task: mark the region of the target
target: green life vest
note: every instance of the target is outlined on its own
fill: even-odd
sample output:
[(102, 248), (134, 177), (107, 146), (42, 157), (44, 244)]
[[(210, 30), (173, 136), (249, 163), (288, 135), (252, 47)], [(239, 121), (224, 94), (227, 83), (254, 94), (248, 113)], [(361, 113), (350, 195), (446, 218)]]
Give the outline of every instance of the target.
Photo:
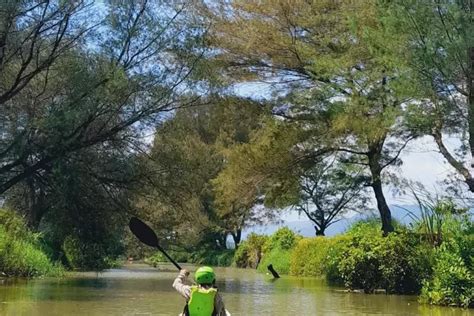
[(217, 289), (213, 288), (206, 289), (201, 287), (195, 286), (191, 286), (191, 292), (190, 299), (188, 303), (188, 310), (190, 316), (209, 316), (213, 315), (214, 309), (214, 303), (215, 297), (217, 293)]

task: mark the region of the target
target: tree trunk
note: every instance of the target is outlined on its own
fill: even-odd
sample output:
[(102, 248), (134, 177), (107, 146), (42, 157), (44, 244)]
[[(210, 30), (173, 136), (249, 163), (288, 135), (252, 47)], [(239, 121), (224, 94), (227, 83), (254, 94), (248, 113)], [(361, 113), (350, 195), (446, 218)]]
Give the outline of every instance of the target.
[(241, 241), (241, 235), (242, 231), (241, 229), (237, 229), (235, 232), (231, 232), (231, 236), (232, 235), (235, 247), (235, 249), (237, 249)]
[(315, 228), (316, 232), (315, 235), (318, 236), (325, 236), (325, 232), (324, 229), (318, 229), (316, 226)]
[(34, 230), (38, 229), (40, 222), (44, 214), (45, 209), (44, 206), (44, 192), (40, 187), (37, 191), (33, 178), (28, 178), (26, 182), (28, 189), (28, 200), (26, 212), (26, 220), (28, 227)]
[[(449, 151), (446, 147), (442, 139), (441, 126), (437, 126), (432, 130), (432, 135), (437, 145), (440, 152), (443, 156), (454, 169), (464, 178), (464, 182), (468, 185), (469, 191), (474, 192), (474, 179), (471, 174), (469, 170), (465, 167), (463, 163), (457, 160)], [(474, 126), (474, 122), (470, 125)], [(473, 147), (471, 146), (471, 151)], [(471, 138), (470, 141), (471, 143)]]
[(468, 76), (467, 80), (468, 98), (468, 114), (469, 136), (469, 142), (471, 153), (471, 167), (474, 167), (474, 47), (468, 47)]
[(394, 231), (391, 220), (391, 213), (390, 209), (387, 204), (386, 200), (384, 196), (382, 183), (381, 178), (381, 174), (382, 168), (380, 164), (380, 159), (383, 146), (383, 141), (375, 142), (369, 146), (368, 158), (370, 171), (371, 171), (372, 183), (371, 185), (373, 189), (377, 202), (377, 207), (379, 211), (381, 219), (382, 225), (382, 229), (384, 236), (387, 236), (389, 233)]
[(380, 215), (382, 223), (382, 229), (384, 236), (388, 235), (389, 233), (394, 231), (391, 219), (391, 212), (387, 204), (383, 193), (381, 180), (380, 179), (373, 181), (372, 186), (377, 201), (377, 205)]

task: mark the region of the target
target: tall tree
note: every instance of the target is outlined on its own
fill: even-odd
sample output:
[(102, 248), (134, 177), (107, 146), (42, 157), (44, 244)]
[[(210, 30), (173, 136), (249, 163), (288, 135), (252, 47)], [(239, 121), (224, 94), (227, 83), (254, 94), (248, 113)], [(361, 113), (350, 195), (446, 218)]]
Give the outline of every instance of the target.
[[(391, 213), (385, 198), (383, 187), (383, 177), (386, 168), (400, 163), (398, 156), (411, 137), (403, 134), (397, 118), (400, 114), (407, 89), (399, 87), (405, 82), (401, 78), (405, 74), (398, 69), (390, 52), (391, 45), (398, 44), (398, 40), (386, 32), (379, 14), (381, 8), (376, 1), (355, 2), (351, 1), (276, 1), (235, 1), (214, 2), (203, 6), (202, 12), (210, 18), (211, 26), (209, 42), (213, 53), (209, 61), (233, 74), (225, 77), (230, 83), (259, 80), (272, 83), (276, 92), (275, 113), (307, 129), (315, 129), (308, 137), (316, 138), (315, 149), (324, 147), (352, 154), (351, 163), (365, 165), (371, 176), (369, 185), (373, 188), (385, 235), (392, 231)], [(323, 142), (322, 134), (327, 136)]]
[(195, 34), (191, 28), (184, 28), (178, 19), (183, 8), (145, 1), (110, 1), (100, 6), (91, 1), (10, 1), (2, 9), (0, 36), (0, 133), (0, 194), (4, 193), (13, 186), (32, 177), (40, 177), (54, 168), (55, 162), (69, 157), (80, 151), (98, 144), (114, 143), (118, 138), (127, 137), (132, 140), (131, 133), (138, 134), (164, 111), (176, 106), (176, 89), (183, 84), (191, 69), (183, 64), (170, 62), (171, 49), (181, 45), (188, 32)]
[[(473, 1), (417, 1), (406, 0), (391, 2), (385, 14), (386, 23), (394, 34), (403, 40), (396, 51), (400, 57), (399, 64), (405, 63), (410, 71), (414, 80), (413, 85), (417, 87), (416, 93), (412, 94), (411, 114), (408, 118), (408, 123), (412, 129), (422, 135), (429, 135), (433, 137), (441, 154), (454, 169), (471, 192), (474, 192), (473, 160), (474, 154), (474, 46), (474, 5)], [(455, 136), (460, 139), (462, 145), (454, 150), (446, 145), (445, 135)]]
[(71, 251), (81, 249), (73, 257), (87, 256), (86, 260), (79, 260), (75, 264), (84, 267), (104, 267), (104, 256), (117, 254), (124, 218), (130, 208), (127, 199), (129, 190), (144, 177), (136, 167), (136, 155), (143, 150), (142, 137), (160, 120), (162, 115), (181, 105), (188, 105), (196, 101), (196, 97), (187, 99), (182, 90), (193, 67), (193, 60), (181, 61), (173, 55), (184, 47), (192, 49), (187, 39), (191, 34), (195, 42), (199, 41), (200, 33), (180, 17), (187, 8), (177, 2), (133, 1), (8, 1), (0, 7), (0, 196), (13, 208), (24, 213), (31, 227), (44, 231), (57, 254), (66, 248)]
[[(237, 145), (228, 152), (228, 163), (224, 169), (213, 182), (216, 187), (217, 200), (224, 209), (234, 206), (250, 207), (256, 203), (262, 203), (270, 209), (279, 209), (292, 207), (299, 212), (304, 213), (313, 224), (317, 235), (324, 235), (326, 228), (341, 219), (342, 215), (351, 210), (357, 212), (363, 211), (367, 197), (365, 190), (367, 186), (367, 179), (371, 177), (363, 168), (343, 163), (330, 150), (324, 149), (319, 152), (314, 152), (314, 146), (308, 145), (305, 133), (300, 129), (295, 129), (295, 124), (289, 124), (267, 119), (266, 124), (252, 135), (253, 137), (249, 143)], [(339, 154), (344, 157), (348, 154)]]
[(182, 244), (197, 244), (202, 240), (215, 247), (226, 247), (225, 242), (227, 235), (231, 234), (237, 247), (240, 240), (242, 229), (253, 220), (252, 209), (235, 208), (227, 210), (219, 208), (215, 203), (215, 193), (210, 181), (217, 176), (225, 164), (224, 153), (229, 147), (236, 144), (248, 142), (250, 133), (259, 126), (261, 117), (264, 111), (260, 104), (245, 99), (212, 97), (208, 99), (208, 104), (179, 110), (175, 115), (157, 128), (147, 167), (150, 171), (150, 184), (138, 192), (137, 206), (150, 216), (150, 220), (156, 222), (162, 229), (163, 233), (176, 238), (175, 242)]
[(366, 207), (367, 196), (365, 191), (366, 187), (366, 178), (363, 174), (363, 170), (351, 170), (355, 168), (337, 162), (335, 157), (330, 157), (313, 166), (308, 170), (302, 171), (300, 177), (299, 191), (295, 192), (296, 202), (293, 207), (299, 212), (306, 215), (309, 220), (313, 223), (316, 235), (320, 236), (324, 236), (327, 228), (333, 224), (341, 220), (344, 215), (351, 211), (355, 213), (362, 213)]

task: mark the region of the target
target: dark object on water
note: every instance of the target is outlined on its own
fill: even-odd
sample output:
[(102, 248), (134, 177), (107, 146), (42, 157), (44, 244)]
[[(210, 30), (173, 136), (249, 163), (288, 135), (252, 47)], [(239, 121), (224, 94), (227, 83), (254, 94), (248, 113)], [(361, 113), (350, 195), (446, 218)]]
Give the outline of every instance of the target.
[(158, 239), (154, 231), (146, 224), (136, 217), (132, 217), (129, 223), (129, 227), (131, 231), (140, 241), (149, 246), (157, 248), (160, 251), (171, 261), (178, 270), (182, 269), (179, 264), (168, 255), (165, 251), (159, 244)]
[(269, 264), (267, 267), (267, 268), (272, 274), (274, 278), (280, 278), (279, 274), (275, 271), (272, 264)]

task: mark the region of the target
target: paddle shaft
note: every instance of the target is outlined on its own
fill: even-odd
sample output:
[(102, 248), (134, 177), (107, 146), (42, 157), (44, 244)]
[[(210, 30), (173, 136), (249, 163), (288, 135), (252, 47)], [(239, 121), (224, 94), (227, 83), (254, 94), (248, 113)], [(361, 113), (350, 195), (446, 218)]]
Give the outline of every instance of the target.
[(156, 245), (156, 248), (162, 252), (173, 264), (178, 270), (182, 270), (181, 266), (173, 259), (167, 254), (165, 250), (158, 245)]

